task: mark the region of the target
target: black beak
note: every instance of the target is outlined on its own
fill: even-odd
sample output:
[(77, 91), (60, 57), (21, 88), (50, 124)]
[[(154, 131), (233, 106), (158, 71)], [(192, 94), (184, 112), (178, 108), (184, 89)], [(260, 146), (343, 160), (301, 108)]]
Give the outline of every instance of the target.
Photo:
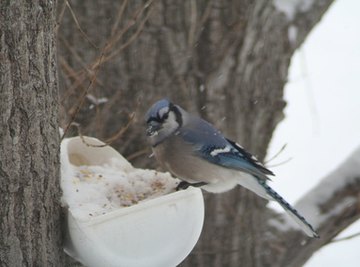
[(153, 121), (148, 122), (147, 125), (146, 134), (147, 136), (151, 136), (157, 133), (162, 127), (161, 123), (151, 120)]

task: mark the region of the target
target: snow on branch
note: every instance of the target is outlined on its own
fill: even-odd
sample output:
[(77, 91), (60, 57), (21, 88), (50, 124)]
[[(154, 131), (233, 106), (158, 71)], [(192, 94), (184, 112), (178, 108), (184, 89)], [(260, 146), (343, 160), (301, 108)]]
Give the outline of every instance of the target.
[[(316, 251), (333, 240), (336, 235), (360, 218), (360, 146), (356, 151), (345, 160), (339, 167), (324, 178), (311, 190), (299, 200), (295, 207), (314, 227), (320, 235), (320, 239), (303, 239), (305, 238), (300, 231), (295, 231), (290, 222), (285, 215), (279, 218), (270, 220), (269, 224), (279, 231), (278, 241), (273, 241), (273, 245), (283, 248), (286, 252), (283, 256), (279, 257), (279, 261), (275, 266), (302, 266), (313, 254)], [(290, 247), (292, 249), (285, 249)]]
[(358, 201), (360, 184), (360, 148), (359, 148), (335, 170), (319, 182), (317, 186), (310, 191), (297, 203), (296, 208), (304, 212), (310, 222), (312, 222), (315, 228), (319, 227), (327, 221), (331, 217), (335, 216), (340, 213), (345, 209), (352, 206)]
[[(339, 167), (324, 178), (310, 191), (299, 200), (295, 207), (313, 226), (315, 229), (319, 229), (323, 225), (327, 223), (329, 219), (340, 215), (348, 208), (354, 207), (360, 198), (360, 147), (353, 154), (342, 163)], [(298, 226), (291, 221), (285, 214), (283, 214), (276, 218), (271, 218), (268, 222), (270, 226), (282, 232), (298, 230)], [(358, 215), (360, 217), (360, 210)]]
[(288, 20), (291, 21), (293, 20), (298, 12), (304, 13), (311, 9), (312, 5), (313, 7), (314, 0), (274, 0), (273, 3), (276, 9), (280, 12), (284, 13)]
[(287, 28), (288, 41), (289, 41), (293, 49), (298, 48), (303, 42), (308, 34), (319, 21), (334, 0), (324, 0), (320, 1), (310, 0), (273, 0), (272, 3), (273, 7), (277, 13), (285, 16), (276, 16), (279, 17), (286, 17), (281, 19)]

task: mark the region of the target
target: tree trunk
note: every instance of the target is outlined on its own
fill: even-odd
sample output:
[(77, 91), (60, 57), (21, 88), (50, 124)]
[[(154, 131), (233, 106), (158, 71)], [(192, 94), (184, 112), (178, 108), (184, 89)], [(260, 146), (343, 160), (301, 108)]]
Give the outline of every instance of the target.
[(56, 19), (56, 1), (42, 1), (0, 1), (0, 62), (0, 112), (1, 116), (0, 131), (0, 266), (63, 266), (62, 239), (60, 225), (60, 220), (59, 157), (58, 102), (58, 90), (56, 60), (56, 41), (54, 30)]
[[(116, 4), (112, 1), (95, 2), (75, 1), (68, 5), (64, 2), (59, 8), (61, 25), (59, 29), (60, 50), (59, 55), (61, 82), (62, 124), (66, 131), (70, 122), (77, 122), (82, 133), (104, 139), (115, 136), (112, 145), (116, 147), (137, 166), (157, 166), (146, 155), (151, 153), (145, 141), (143, 114), (154, 101), (167, 96), (190, 111), (197, 113), (217, 126), (230, 138), (239, 142), (261, 159), (265, 157), (267, 147), (277, 124), (283, 117), (283, 90), (291, 57), (293, 53), (333, 1), (315, 1), (309, 10), (304, 8), (301, 1), (295, 1), (294, 12), (290, 18), (274, 7), (273, 1), (222, 1), (218, 0), (210, 1), (150, 1), (123, 1)], [(281, 260), (291, 248), (279, 245), (286, 236), (274, 229), (269, 230), (268, 219), (277, 215), (265, 207), (266, 202), (248, 191), (239, 188), (220, 195), (206, 194), (206, 220), (201, 239), (192, 254), (181, 266), (281, 266)], [(129, 128), (125, 127), (132, 112), (137, 112)], [(303, 262), (310, 257), (312, 253), (307, 253)], [(106, 96), (107, 103), (98, 100)], [(301, 243), (302, 237), (293, 242)]]

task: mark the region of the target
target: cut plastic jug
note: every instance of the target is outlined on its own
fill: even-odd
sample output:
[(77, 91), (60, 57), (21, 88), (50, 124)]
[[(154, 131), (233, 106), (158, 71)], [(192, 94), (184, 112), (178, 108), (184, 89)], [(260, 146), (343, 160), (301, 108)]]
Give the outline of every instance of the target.
[[(204, 219), (204, 206), (203, 197), (200, 189), (191, 187), (186, 190), (179, 191), (144, 201), (129, 207), (120, 208), (116, 210), (84, 220), (73, 215), (71, 208), (67, 208), (67, 235), (65, 248), (66, 252), (86, 266), (93, 267), (107, 266), (126, 267), (168, 267), (175, 266), (184, 260), (194, 247), (200, 235)], [(61, 158), (62, 180), (73, 178), (72, 170), (74, 166), (87, 165), (102, 165), (114, 157), (124, 161), (124, 168), (134, 168), (118, 152), (109, 146), (101, 147), (92, 147), (84, 143), (80, 137), (75, 137), (63, 140), (61, 147)], [(88, 144), (99, 145), (104, 144), (95, 138), (83, 137)]]

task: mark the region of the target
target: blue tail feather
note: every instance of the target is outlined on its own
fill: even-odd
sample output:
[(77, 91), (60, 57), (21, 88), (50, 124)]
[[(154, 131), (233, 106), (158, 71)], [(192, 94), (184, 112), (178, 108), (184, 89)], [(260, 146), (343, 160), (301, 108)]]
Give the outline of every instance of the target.
[(279, 203), (284, 209), (299, 225), (308, 236), (312, 237), (319, 238), (319, 236), (310, 223), (301, 215), (300, 215), (298, 211), (294, 208), (282, 197), (267, 184), (266, 181), (260, 178), (257, 178), (258, 183), (264, 188), (267, 194), (272, 199)]

